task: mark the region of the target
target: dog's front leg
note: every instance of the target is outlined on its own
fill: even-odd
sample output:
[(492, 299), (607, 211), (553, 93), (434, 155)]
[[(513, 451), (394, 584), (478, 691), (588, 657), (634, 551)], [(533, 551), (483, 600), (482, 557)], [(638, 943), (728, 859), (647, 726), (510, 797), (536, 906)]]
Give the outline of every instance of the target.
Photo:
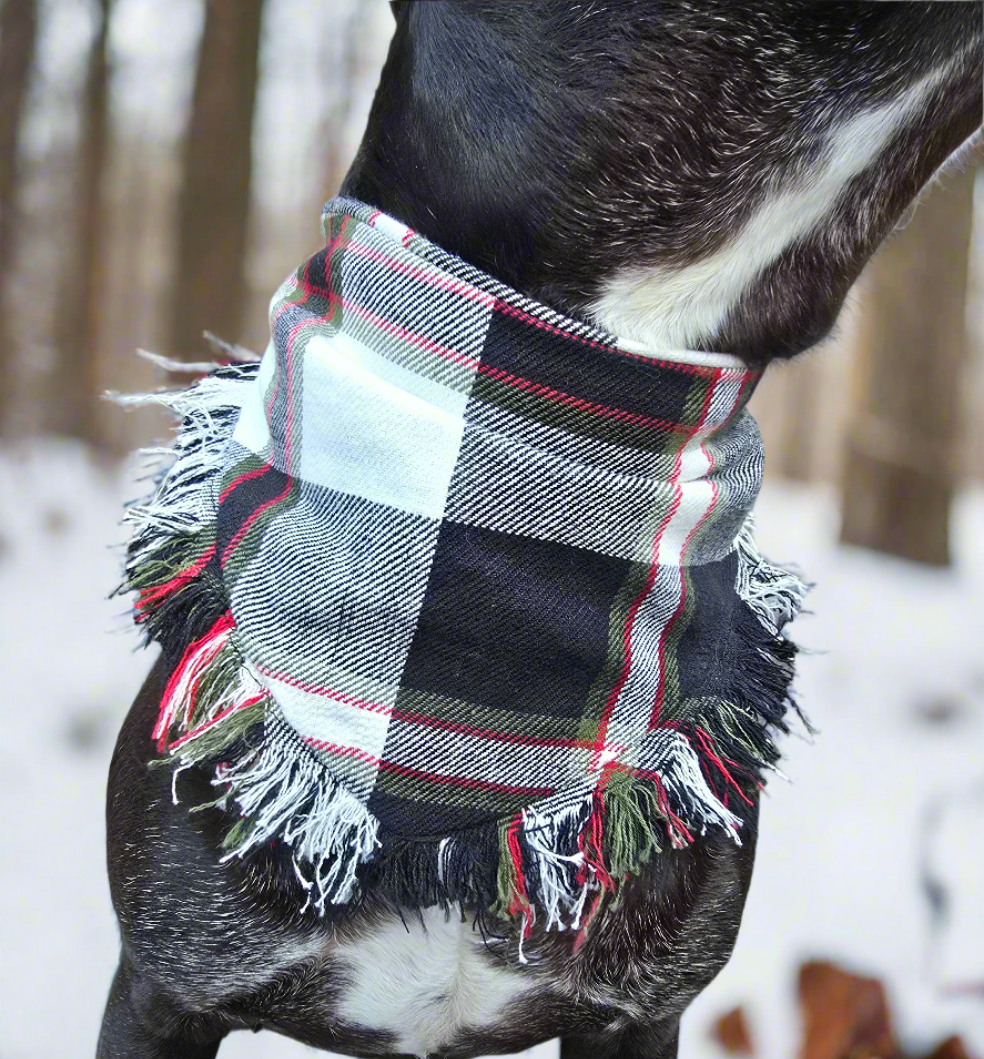
[(96, 1059), (214, 1059), (225, 1034), (222, 1029), (197, 1018), (179, 1015), (154, 999), (153, 994), (147, 997), (136, 982), (125, 956), (117, 969), (109, 996), (98, 1043)]
[(624, 1028), (616, 1028), (596, 1033), (562, 1037), (561, 1042), (560, 1059), (677, 1059), (679, 1038), (679, 1019), (657, 1024), (633, 1024)]

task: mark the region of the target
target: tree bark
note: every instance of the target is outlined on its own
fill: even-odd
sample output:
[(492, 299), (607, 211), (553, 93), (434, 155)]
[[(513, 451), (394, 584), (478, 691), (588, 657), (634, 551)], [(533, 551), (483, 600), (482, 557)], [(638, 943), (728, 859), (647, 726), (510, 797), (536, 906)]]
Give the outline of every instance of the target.
[(9, 289), (15, 266), (17, 246), (21, 130), (37, 41), (37, 0), (1, 0), (0, 5), (0, 435), (9, 432), (9, 412), (11, 393), (16, 377), (15, 335), (10, 325)]
[(842, 488), (842, 541), (933, 565), (949, 565), (949, 508), (958, 474), (960, 389), (967, 356), (966, 309), (970, 238), (972, 229), (974, 171), (954, 175), (931, 191), (904, 231), (897, 234), (871, 265), (869, 292), (862, 316), (859, 348), (863, 351), (865, 376), (850, 423)]
[(105, 216), (103, 186), (108, 150), (109, 126), (109, 90), (108, 35), (114, 0), (97, 0), (97, 27), (89, 51), (82, 104), (82, 121), (69, 236), (64, 255), (65, 268), (56, 313), (54, 370), (49, 385), (47, 426), (51, 432), (78, 439), (101, 448), (98, 408), (98, 349), (103, 285)]
[(171, 302), (169, 352), (180, 359), (201, 360), (204, 347), (203, 332), (208, 329), (229, 343), (239, 342), (246, 291), (246, 256), (252, 162), (251, 139), (258, 73), (258, 56), (264, 0), (207, 0), (204, 32), (199, 53), (191, 116), (185, 144), (183, 183), (178, 202), (178, 248)]

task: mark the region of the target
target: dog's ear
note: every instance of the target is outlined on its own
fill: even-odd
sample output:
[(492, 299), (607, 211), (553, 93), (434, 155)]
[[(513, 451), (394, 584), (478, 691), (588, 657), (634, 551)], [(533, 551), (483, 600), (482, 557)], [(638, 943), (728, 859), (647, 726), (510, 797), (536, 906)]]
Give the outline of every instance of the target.
[(390, 6), (395, 19), (398, 21), (404, 9), (408, 6), (409, 0), (390, 0)]

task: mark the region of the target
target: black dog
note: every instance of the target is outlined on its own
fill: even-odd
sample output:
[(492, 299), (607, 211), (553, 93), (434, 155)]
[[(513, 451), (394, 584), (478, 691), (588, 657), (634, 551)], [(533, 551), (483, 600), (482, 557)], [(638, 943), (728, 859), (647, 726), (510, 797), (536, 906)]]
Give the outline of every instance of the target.
[[(649, 347), (727, 351), (758, 365), (805, 350), (829, 332), (851, 282), (934, 173), (982, 123), (981, 3), (814, 3), (803, 0), (627, 0), (585, 3), (395, 3), (398, 25), (363, 143), (343, 191), (378, 207), (528, 295)], [(323, 917), (300, 911), (291, 869), (274, 848), (220, 866), (223, 818), (218, 809), (190, 815), (185, 806), (210, 800), (210, 776), (190, 770), (177, 780), (183, 806), (172, 805), (170, 773), (148, 767), (156, 753), (150, 737), (168, 671), (156, 665), (125, 722), (111, 769), (108, 804), (109, 868), (124, 944), (99, 1043), (100, 1059), (206, 1059), (231, 1030), (266, 1027), (315, 1046), (354, 1055), (470, 1056), (516, 1050), (559, 1035), (565, 1057), (674, 1057), (682, 1011), (725, 963), (734, 942), (751, 874), (754, 840), (739, 847), (715, 836), (657, 858), (574, 954), (568, 934), (534, 935), (523, 969), (508, 961), (509, 940), (485, 942), (471, 930), (472, 917), (404, 916), (370, 891), (356, 911)], [(744, 829), (754, 837), (754, 809)]]

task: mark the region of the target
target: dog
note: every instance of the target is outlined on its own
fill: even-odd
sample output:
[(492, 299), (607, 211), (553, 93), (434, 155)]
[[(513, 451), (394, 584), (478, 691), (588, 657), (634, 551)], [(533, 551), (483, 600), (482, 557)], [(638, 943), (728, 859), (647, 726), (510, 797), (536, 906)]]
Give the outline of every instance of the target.
[[(384, 211), (528, 296), (646, 347), (728, 352), (756, 367), (801, 353), (829, 333), (853, 280), (934, 175), (980, 129), (982, 113), (982, 5), (978, 2), (937, 3), (674, 0), (567, 3), (409, 1), (392, 4), (397, 25), (367, 129), (342, 192)], [(214, 800), (209, 774), (190, 768), (174, 780), (181, 805), (172, 804), (172, 773), (150, 767), (156, 753), (150, 737), (169, 672), (164, 659), (156, 663), (123, 725), (111, 766), (107, 805), (109, 876), (123, 944), (98, 1043), (98, 1059), (210, 1059), (230, 1031), (270, 1029), (315, 1047), (356, 1056), (464, 1057), (517, 1051), (559, 1036), (563, 1059), (669, 1059), (677, 1054), (681, 1013), (727, 962), (737, 933), (752, 871), (758, 803), (750, 786), (741, 846), (711, 832), (687, 848), (661, 854), (626, 886), (576, 953), (569, 932), (537, 935), (525, 966), (510, 960), (511, 940), (477, 933), (471, 910), (406, 912), (370, 890), (354, 911), (301, 912), (291, 865), (273, 847), (222, 864), (223, 812), (188, 813), (187, 806)]]

